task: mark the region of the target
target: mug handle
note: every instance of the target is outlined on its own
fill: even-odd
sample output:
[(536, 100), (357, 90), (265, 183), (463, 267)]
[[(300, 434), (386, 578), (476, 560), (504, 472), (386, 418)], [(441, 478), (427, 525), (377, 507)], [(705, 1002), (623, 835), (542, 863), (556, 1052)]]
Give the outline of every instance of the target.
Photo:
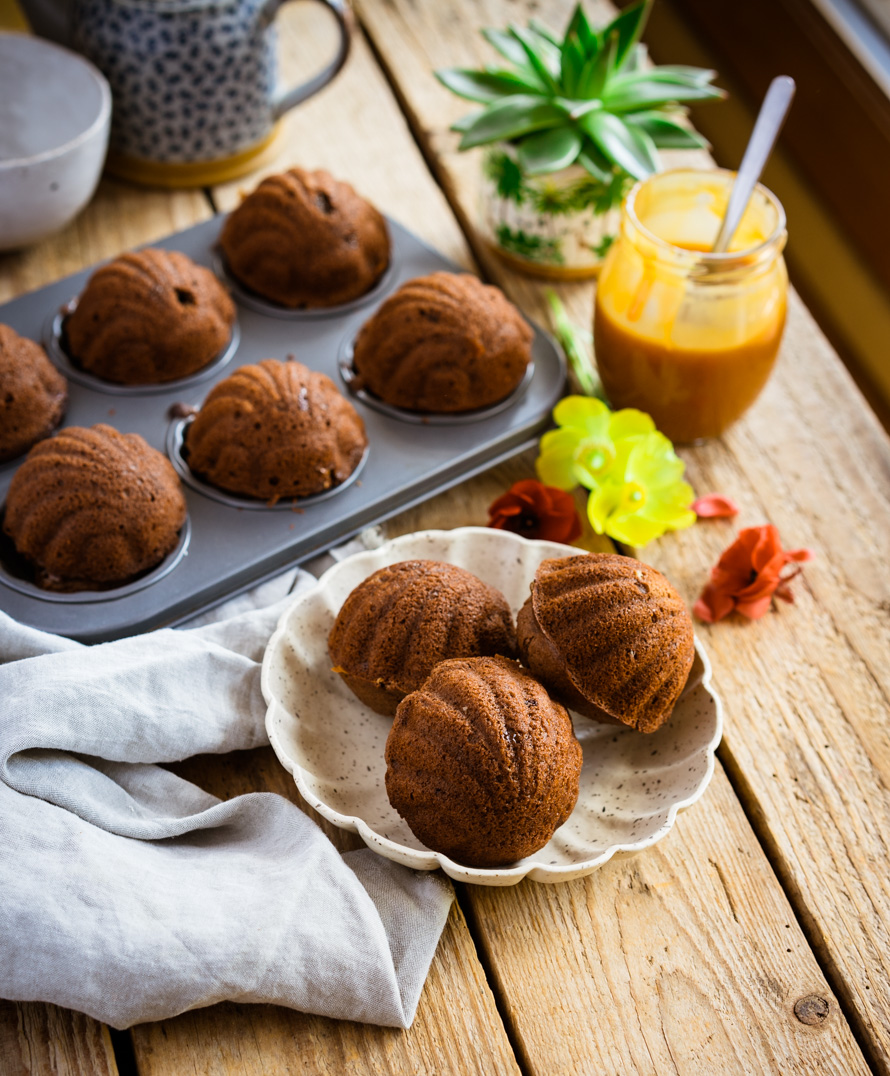
[[(336, 18), (340, 35), (338, 51), (333, 60), (318, 74), (306, 82), (284, 92), (273, 101), (272, 106), (274, 119), (278, 119), (288, 111), (320, 90), (332, 80), (344, 65), (349, 53), (351, 40), (352, 18), (350, 10), (344, 0), (318, 0), (330, 9)], [(287, 0), (269, 0), (260, 11), (260, 25), (268, 26), (273, 21), (279, 10)]]

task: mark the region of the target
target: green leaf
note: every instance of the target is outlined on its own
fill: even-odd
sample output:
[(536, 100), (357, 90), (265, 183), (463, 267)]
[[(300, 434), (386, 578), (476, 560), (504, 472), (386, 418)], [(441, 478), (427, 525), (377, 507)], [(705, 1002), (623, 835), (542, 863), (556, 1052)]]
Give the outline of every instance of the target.
[(602, 100), (590, 100), (588, 101), (583, 101), (579, 103), (569, 102), (572, 106), (569, 112), (570, 119), (576, 120), (589, 112), (603, 109)]
[(507, 31), (491, 28), (486, 28), (481, 31), (485, 39), (506, 59), (520, 67), (528, 67), (525, 52), (521, 45)]
[(577, 96), (585, 100), (594, 99), (601, 99), (609, 76), (613, 69), (616, 52), (618, 45), (618, 33), (612, 33), (605, 41), (605, 45), (595, 57), (586, 62), (579, 78), (577, 90)]
[(547, 90), (536, 74), (526, 67), (519, 70), (509, 70), (494, 64), (485, 64), (485, 73), (498, 76), (512, 83), (516, 88), (514, 92), (529, 92), (535, 94), (545, 94)]
[(542, 101), (540, 97), (528, 95), (515, 95), (500, 100), (476, 115), (472, 123), (462, 128), (463, 134), (459, 148), (463, 150), (494, 141), (510, 139), (538, 130), (566, 123), (567, 111), (551, 101)]
[(614, 177), (612, 163), (589, 138), (584, 141), (583, 147), (577, 158), (579, 164), (594, 178), (604, 184), (609, 184)]
[(561, 51), (560, 60), (560, 80), (564, 93), (571, 98), (577, 96), (577, 88), (580, 76), (585, 64), (585, 55), (576, 35), (564, 41)]
[(561, 48), (562, 43), (558, 36), (543, 23), (539, 20), (533, 18), (529, 20), (528, 26), (538, 37), (543, 38), (558, 49)]
[(660, 65), (643, 72), (648, 79), (656, 81), (670, 81), (680, 84), (696, 86), (709, 84), (718, 75), (715, 70), (686, 65)]
[(558, 51), (526, 29), (520, 26), (511, 24), (509, 31), (520, 44), (524, 50), (528, 63), (548, 89), (555, 93), (559, 88), (556, 80), (559, 73), (560, 55)]
[(439, 81), (455, 94), (467, 99), (489, 104), (506, 96), (514, 95), (518, 92), (534, 91), (536, 87), (511, 74), (505, 74), (475, 71), (467, 69), (452, 68), (435, 70), (434, 74)]
[(608, 85), (603, 97), (604, 106), (611, 112), (638, 111), (668, 104), (675, 102), (714, 99), (724, 96), (723, 91), (711, 86), (690, 86), (636, 77), (635, 81), (620, 85), (614, 84)]
[(452, 124), (450, 129), (457, 132), (462, 133), (474, 125), (482, 116), (486, 110), (484, 109), (469, 113), (461, 117)]
[(578, 122), (600, 151), (609, 159), (637, 179), (643, 179), (657, 169), (657, 162), (651, 140), (639, 130), (629, 129), (620, 118), (607, 112), (600, 111), (587, 113)]
[(591, 26), (583, 10), (582, 2), (579, 2), (573, 12), (565, 34), (566, 41), (574, 35), (578, 40), (586, 59), (598, 52), (600, 47), (600, 39)]
[(652, 0), (639, 0), (639, 2), (624, 10), (605, 28), (601, 32), (604, 39), (616, 33), (618, 37), (618, 42), (615, 54), (614, 70), (620, 69), (631, 51), (638, 42), (645, 26), (651, 8)]
[(643, 131), (653, 140), (655, 147), (667, 149), (682, 149), (709, 148), (709, 143), (695, 131), (658, 111), (650, 111), (625, 115), (625, 123)]
[(582, 136), (576, 131), (565, 126), (535, 133), (521, 140), (518, 149), (518, 156), (520, 165), (527, 175), (536, 175), (558, 171), (574, 163), (582, 146)]
[(648, 60), (648, 54), (645, 46), (638, 44), (630, 51), (623, 66), (623, 73), (628, 74), (633, 74), (645, 70)]
[(635, 145), (639, 158), (646, 163), (649, 175), (660, 170), (661, 164), (654, 141), (646, 132), (639, 128), (625, 125), (625, 130), (631, 142)]
[(602, 386), (592, 358), (592, 334), (576, 325), (569, 317), (560, 299), (554, 290), (548, 288), (545, 294), (551, 309), (555, 334), (565, 352), (570, 366), (582, 390), (586, 395), (602, 397)]

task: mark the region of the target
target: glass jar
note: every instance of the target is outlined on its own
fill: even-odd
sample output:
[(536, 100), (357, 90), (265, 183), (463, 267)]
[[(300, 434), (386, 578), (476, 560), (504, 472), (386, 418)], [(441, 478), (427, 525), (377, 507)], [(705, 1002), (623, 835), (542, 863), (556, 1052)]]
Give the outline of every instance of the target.
[(651, 176), (634, 187), (625, 199), (619, 236), (601, 270), (595, 303), (594, 336), (596, 360), (606, 394), (613, 408), (634, 407), (651, 414), (658, 428), (675, 443), (692, 443), (718, 436), (754, 402), (772, 370), (783, 332), (786, 314), (787, 276), (782, 253), (787, 237), (783, 207), (771, 192), (758, 185), (727, 253), (711, 253), (736, 173), (725, 171), (675, 170)]

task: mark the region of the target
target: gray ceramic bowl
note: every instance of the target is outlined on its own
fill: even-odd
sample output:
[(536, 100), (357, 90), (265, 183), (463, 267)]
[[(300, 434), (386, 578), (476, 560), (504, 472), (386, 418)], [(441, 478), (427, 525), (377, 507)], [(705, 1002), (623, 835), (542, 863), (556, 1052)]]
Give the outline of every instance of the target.
[(107, 82), (94, 66), (78, 54), (43, 39), (20, 33), (1, 33), (0, 38), (0, 250), (16, 249), (39, 241), (66, 226), (93, 196), (107, 151), (111, 112), (111, 93)]

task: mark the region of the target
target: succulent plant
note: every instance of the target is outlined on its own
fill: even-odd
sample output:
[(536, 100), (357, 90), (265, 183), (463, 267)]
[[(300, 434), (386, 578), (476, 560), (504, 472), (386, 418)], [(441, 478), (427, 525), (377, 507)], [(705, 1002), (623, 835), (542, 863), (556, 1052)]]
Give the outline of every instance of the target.
[(644, 46), (638, 43), (653, 0), (639, 0), (598, 31), (591, 26), (579, 2), (561, 39), (536, 19), (524, 27), (512, 24), (506, 30), (484, 29), (482, 34), (507, 62), (475, 70), (451, 67), (435, 73), (448, 90), (486, 106), (458, 120), (452, 127), (461, 133), (461, 150), (505, 140), (516, 147), (520, 168), (528, 175), (545, 174), (578, 163), (601, 183), (609, 183), (618, 171), (640, 179), (659, 169), (658, 148), (702, 148), (708, 144), (684, 123), (683, 103), (718, 98), (724, 93), (711, 84), (716, 72), (691, 66), (649, 66)]

